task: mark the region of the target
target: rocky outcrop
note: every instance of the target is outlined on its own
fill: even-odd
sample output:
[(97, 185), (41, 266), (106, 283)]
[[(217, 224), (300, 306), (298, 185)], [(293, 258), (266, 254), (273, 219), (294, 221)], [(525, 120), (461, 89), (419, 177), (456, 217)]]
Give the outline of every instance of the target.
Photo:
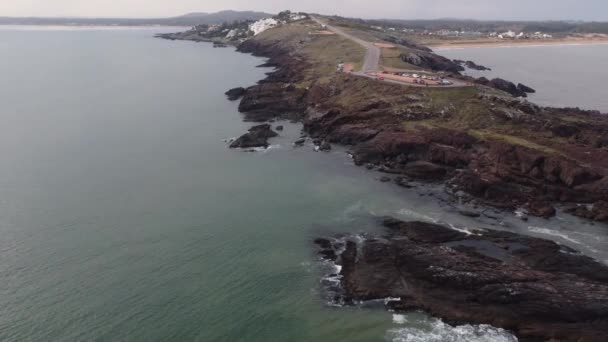
[(460, 65), (463, 65), (470, 69), (481, 71), (488, 71), (492, 69), (487, 67), (480, 65), (472, 61), (454, 60), (454, 62)]
[[(542, 217), (550, 217), (556, 214), (552, 202), (577, 202), (593, 203), (607, 199), (606, 177), (590, 168), (586, 168), (557, 154), (549, 155), (540, 151), (499, 141), (486, 142), (478, 140), (463, 132), (436, 129), (419, 131), (414, 134), (396, 131), (381, 132), (372, 139), (359, 144), (353, 150), (353, 158), (357, 165), (371, 164), (418, 180), (447, 182), (457, 190), (461, 190), (483, 200), (487, 204), (500, 208), (513, 209), (522, 206), (528, 207), (530, 214)], [(584, 217), (600, 217), (602, 215), (580, 214)], [(582, 208), (572, 213), (582, 213)]]
[(532, 88), (521, 83), (518, 83), (517, 88), (519, 90), (522, 92), (529, 93), (535, 93), (536, 91), (536, 90)]
[(488, 84), (488, 85), (492, 87), (506, 92), (510, 94), (515, 97), (527, 97), (527, 93), (518, 88), (514, 83), (500, 78), (495, 78), (491, 80), (490, 80)]
[(577, 216), (592, 220), (603, 222), (608, 222), (608, 202), (603, 200), (594, 203), (593, 205), (576, 205), (565, 208), (566, 212)]
[(267, 77), (258, 84), (247, 89), (239, 105), (239, 111), (245, 114), (245, 121), (262, 122), (279, 117), (300, 117), (307, 107), (305, 102), (306, 90), (298, 88), (293, 84), (301, 78), (301, 73), (308, 65), (305, 61), (296, 59), (276, 43), (262, 44), (254, 40), (248, 40), (239, 46), (237, 50), (254, 54), (252, 55), (270, 57), (266, 65), (280, 67), (276, 70), (269, 73)]
[(487, 324), (512, 331), (523, 341), (599, 341), (608, 334), (608, 267), (567, 247), (545, 240), (499, 231), (475, 231), (469, 234), (438, 225), (420, 222), (403, 222), (393, 219), (384, 219), (384, 225), (388, 231), (386, 235), (355, 239), (333, 238), (315, 240), (321, 250), (320, 255), (342, 266), (339, 276), (341, 286), (340, 301), (349, 304), (368, 300), (392, 298), (387, 304), (392, 310), (401, 311), (423, 310), (454, 324)]
[[(481, 138), (470, 136), (468, 128), (445, 129), (437, 127), (405, 129), (404, 123), (408, 126), (429, 119), (448, 123), (459, 109), (439, 94), (431, 95), (422, 89), (403, 87), (383, 82), (376, 82), (349, 75), (337, 74), (322, 83), (305, 78), (310, 69), (306, 58), (296, 53), (305, 40), (287, 42), (252, 39), (242, 44), (238, 50), (269, 58), (267, 64), (276, 68), (266, 79), (246, 90), (239, 107), (247, 121), (264, 122), (280, 118), (287, 118), (303, 122), (305, 130), (319, 148), (322, 142), (350, 145), (354, 163), (406, 178), (403, 187), (411, 187), (409, 180), (444, 182), (452, 192), (465, 192), (484, 204), (506, 209), (526, 208), (531, 215), (551, 217), (556, 203), (584, 203), (573, 214), (593, 219), (604, 216), (584, 209), (601, 201), (608, 201), (608, 161), (608, 152), (603, 149), (608, 143), (608, 124), (602, 115), (575, 109), (544, 108), (482, 87), (477, 88), (475, 96), (462, 104), (467, 108), (473, 108), (475, 121), (456, 123), (482, 128)], [(446, 61), (431, 53), (417, 50), (409, 56), (409, 62), (430, 68), (451, 69), (455, 62), (438, 66)], [(525, 96), (526, 88), (501, 79), (480, 78), (474, 82), (507, 91), (515, 96)], [(532, 137), (518, 138), (519, 128), (541, 133)], [(561, 138), (536, 144), (534, 139), (553, 136)], [(502, 133), (494, 127), (513, 127), (511, 132)], [(556, 118), (574, 116), (577, 120), (560, 120)], [(470, 83), (475, 79), (459, 76)], [(585, 122), (593, 117), (594, 124)], [(305, 143), (301, 139), (295, 146)]]
[(400, 55), (401, 60), (407, 63), (423, 68), (431, 69), (435, 71), (444, 71), (448, 72), (457, 73), (464, 71), (464, 68), (460, 65), (442, 56), (437, 55), (432, 53), (420, 51), (412, 52), (405, 53)]
[(278, 134), (272, 130), (270, 124), (263, 124), (261, 125), (255, 126), (250, 129), (249, 128), (249, 132), (243, 135), (230, 144), (230, 148), (243, 148), (268, 147), (268, 139), (274, 137), (278, 136)]
[(236, 87), (238, 88), (233, 88), (227, 91), (225, 94), (228, 98), (231, 101), (235, 101), (241, 98), (245, 93), (245, 88), (241, 87)]

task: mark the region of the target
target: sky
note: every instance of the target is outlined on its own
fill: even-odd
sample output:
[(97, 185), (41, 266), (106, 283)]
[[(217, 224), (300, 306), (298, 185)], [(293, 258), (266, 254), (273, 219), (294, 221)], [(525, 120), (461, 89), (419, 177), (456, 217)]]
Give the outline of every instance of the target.
[(276, 13), (284, 9), (365, 18), (422, 19), (445, 18), (495, 19), (508, 20), (583, 20), (608, 21), (608, 0), (296, 0), (128, 0), (0, 0), (0, 16), (61, 16), (84, 17), (170, 17), (192, 12), (212, 12), (229, 9), (236, 10), (254, 10)]

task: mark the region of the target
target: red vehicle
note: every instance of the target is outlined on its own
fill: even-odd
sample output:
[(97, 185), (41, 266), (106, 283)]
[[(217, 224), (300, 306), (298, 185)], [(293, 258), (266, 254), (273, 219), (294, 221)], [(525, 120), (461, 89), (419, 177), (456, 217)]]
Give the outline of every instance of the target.
[(378, 79), (380, 81), (384, 81), (385, 78), (383, 76), (379, 76)]

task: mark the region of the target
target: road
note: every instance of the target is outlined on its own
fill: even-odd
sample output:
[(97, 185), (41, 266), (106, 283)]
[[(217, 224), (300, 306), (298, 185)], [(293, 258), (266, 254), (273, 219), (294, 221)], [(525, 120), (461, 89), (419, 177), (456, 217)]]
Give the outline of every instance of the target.
[(366, 50), (366, 54), (364, 58), (364, 62), (362, 68), (361, 73), (367, 73), (369, 72), (374, 73), (378, 71), (379, 63), (380, 63), (381, 49), (370, 42), (363, 40), (352, 35), (346, 32), (341, 29), (334, 26), (328, 25), (323, 22), (317, 18), (313, 17), (311, 18), (320, 25), (324, 26), (329, 30), (337, 34), (353, 41), (364, 47)]
[[(362, 46), (366, 49), (363, 65), (361, 71), (350, 73), (355, 75), (370, 78), (377, 79), (379, 75), (378, 75), (381, 53), (381, 49), (373, 43), (364, 40), (354, 36), (335, 26), (328, 25), (315, 17), (310, 17), (320, 25), (325, 26), (329, 30), (337, 34), (353, 41)], [(449, 85), (427, 85), (398, 81), (400, 80), (395, 80), (385, 79), (385, 82), (416, 87), (452, 88), (472, 86), (461, 80), (453, 79), (448, 79), (453, 83)]]

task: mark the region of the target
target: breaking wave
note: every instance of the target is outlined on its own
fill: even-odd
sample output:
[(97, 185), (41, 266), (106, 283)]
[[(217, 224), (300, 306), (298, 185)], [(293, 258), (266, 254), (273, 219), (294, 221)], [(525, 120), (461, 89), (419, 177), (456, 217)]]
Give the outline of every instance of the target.
[[(453, 327), (437, 319), (429, 320), (429, 326), (423, 327), (407, 327), (388, 330), (387, 339), (393, 342), (517, 342), (518, 340), (515, 336), (503, 329), (494, 327), (487, 325), (465, 325)], [(395, 317), (392, 318), (397, 323)], [(402, 321), (399, 317), (397, 320)]]
[(439, 223), (439, 220), (435, 218), (413, 211), (409, 209), (402, 209), (398, 211), (398, 214), (404, 216), (414, 219), (422, 221), (424, 221), (432, 223)]
[(555, 230), (546, 228), (531, 226), (527, 228), (529, 229), (529, 231), (537, 233), (542, 234), (548, 235), (561, 238), (572, 243), (580, 245), (584, 245), (583, 243)]

